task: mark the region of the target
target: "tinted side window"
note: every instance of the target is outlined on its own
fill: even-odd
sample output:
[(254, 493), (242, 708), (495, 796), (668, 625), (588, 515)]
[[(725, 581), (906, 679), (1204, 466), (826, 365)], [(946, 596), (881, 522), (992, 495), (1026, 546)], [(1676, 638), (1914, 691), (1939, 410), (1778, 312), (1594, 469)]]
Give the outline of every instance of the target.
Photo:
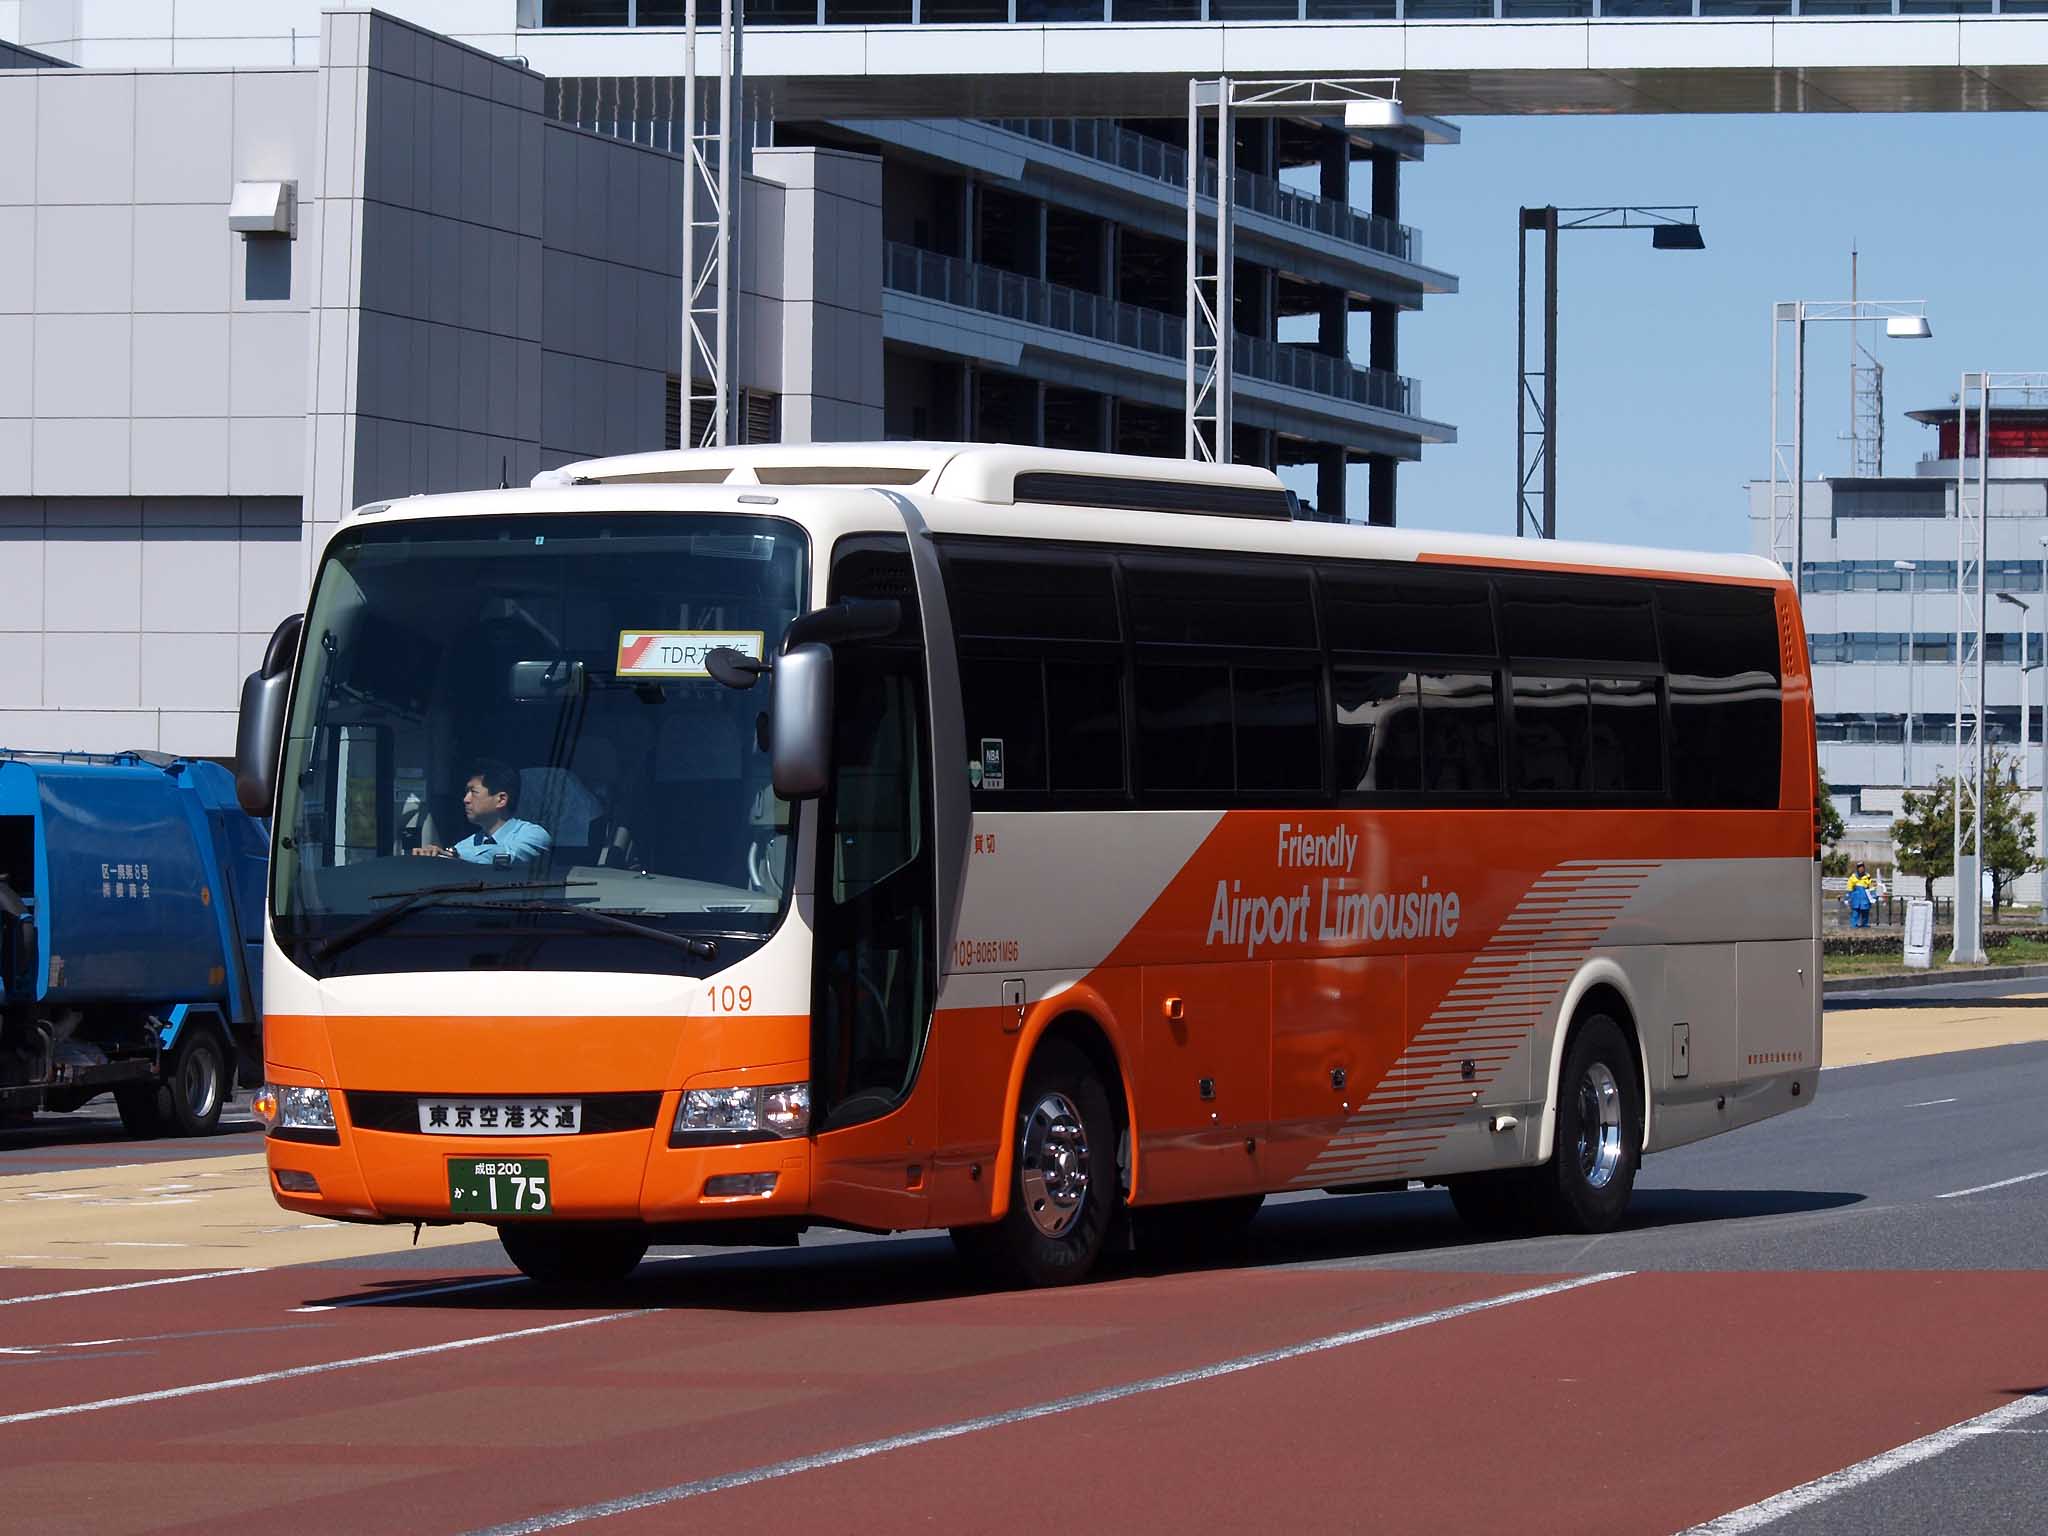
[(1123, 671), (1119, 662), (1051, 662), (1045, 664), (1045, 682), (1050, 728), (1050, 786), (1055, 791), (1122, 791), (1125, 787), (1122, 704)]
[(1338, 667), (1334, 673), (1338, 790), (1347, 794), (1427, 791), (1434, 794), (1496, 794), (1500, 788), (1500, 760), (1495, 677), (1490, 673), (1407, 673)]
[[(1113, 558), (1106, 552), (1028, 548), (982, 541), (940, 540), (949, 605), (960, 643), (962, 691), (969, 756), (984, 775), (973, 795), (977, 808), (1041, 809), (1061, 803), (1045, 797), (1078, 794), (1086, 805), (1126, 790), (1123, 651)], [(1001, 780), (985, 777), (1000, 762)]]
[(1319, 573), (1323, 617), (1328, 642), (1332, 650), (1455, 656), (1493, 656), (1496, 646), (1491, 602), (1486, 579), (1429, 573), (1385, 572), (1326, 565)]
[(1340, 794), (1377, 792), (1404, 793), (1421, 788), (1421, 707), (1416, 674), (1340, 667), (1332, 675), (1336, 714), (1337, 786)]
[(1117, 640), (1119, 631), (1111, 565), (1106, 557), (1006, 550), (978, 546), (970, 550), (948, 549), (944, 565), (949, 604), (956, 628), (962, 637), (1023, 637), (1047, 639)]
[(1225, 665), (1181, 666), (1139, 663), (1135, 673), (1140, 785), (1147, 790), (1172, 793), (1209, 792), (1228, 794), (1234, 783), (1230, 673)]
[(1587, 684), (1583, 677), (1515, 676), (1513, 686), (1515, 789), (1536, 794), (1582, 792), (1589, 788)]
[(1686, 807), (1771, 808), (1778, 804), (1782, 737), (1781, 681), (1774, 595), (1768, 589), (1671, 585), (1659, 590), (1658, 601), (1670, 698), (1672, 785), (1675, 802)]
[(1591, 712), (1591, 788), (1596, 792), (1655, 792), (1664, 789), (1661, 721), (1656, 683), (1652, 679), (1595, 677), (1589, 679)]
[(983, 761), (989, 742), (999, 743), (997, 758), (1003, 765), (1002, 783), (985, 785), (990, 795), (1042, 791), (1048, 787), (1045, 697), (1040, 663), (1035, 660), (969, 656), (961, 659), (960, 669), (968, 755), (977, 765)]
[(1273, 647), (1313, 649), (1317, 643), (1307, 569), (1217, 558), (1198, 560), (1159, 560), (1139, 558), (1125, 561), (1125, 587), (1134, 638), (1140, 642), (1231, 647)]
[(1241, 791), (1312, 793), (1321, 789), (1320, 676), (1318, 667), (1302, 666), (1277, 668), (1240, 667), (1233, 669), (1233, 701), (1236, 756), (1236, 786)]
[(1624, 580), (1577, 583), (1516, 579), (1500, 582), (1502, 619), (1509, 656), (1655, 664), (1658, 659), (1657, 635), (1647, 586)]
[(1492, 673), (1428, 673), (1419, 678), (1424, 724), (1424, 788), (1435, 793), (1497, 793), (1501, 786), (1496, 680)]

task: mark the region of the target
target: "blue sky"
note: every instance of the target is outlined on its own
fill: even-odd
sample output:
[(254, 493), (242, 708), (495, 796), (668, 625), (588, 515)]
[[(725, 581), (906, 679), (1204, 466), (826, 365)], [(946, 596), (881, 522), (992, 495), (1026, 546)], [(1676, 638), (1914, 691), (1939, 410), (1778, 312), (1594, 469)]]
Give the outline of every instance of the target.
[[(1863, 297), (1927, 299), (1932, 341), (1870, 341), (1886, 368), (1886, 473), (1909, 474), (1934, 435), (1903, 412), (1950, 402), (1963, 369), (2048, 370), (2048, 202), (2039, 191), (2048, 117), (2013, 114), (1461, 118), (1462, 144), (1436, 149), (1403, 173), (1403, 219), (1422, 230), (1424, 260), (1459, 276), (1461, 293), (1435, 298), (1401, 324), (1401, 371), (1422, 381), (1422, 414), (1457, 426), (1460, 440), (1401, 470), (1398, 513), (1404, 526), (1513, 532), (1516, 213), (1518, 206), (1698, 203), (1707, 249), (1697, 253), (1652, 251), (1647, 234), (1565, 233), (1560, 242), (1558, 514), (1561, 536), (1715, 550), (1748, 548), (1745, 483), (1769, 472), (1770, 306), (1774, 300), (1847, 298), (1851, 241), (1860, 248)], [(1819, 323), (1808, 328), (1807, 427), (1809, 476), (1847, 472), (1849, 325)]]

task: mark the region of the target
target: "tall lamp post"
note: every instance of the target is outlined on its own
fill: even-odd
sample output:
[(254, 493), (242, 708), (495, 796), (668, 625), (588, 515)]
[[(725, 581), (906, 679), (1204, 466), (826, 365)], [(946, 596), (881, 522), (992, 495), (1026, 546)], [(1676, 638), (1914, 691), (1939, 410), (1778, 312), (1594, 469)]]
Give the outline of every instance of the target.
[[(1804, 536), (1803, 519), (1804, 473), (1804, 362), (1805, 328), (1809, 321), (1835, 321), (1855, 324), (1883, 321), (1887, 338), (1926, 339), (1932, 335), (1924, 301), (1851, 301), (1789, 300), (1773, 304), (1771, 412), (1772, 430), (1772, 556), (1793, 574), (1796, 591), (1803, 597)], [(1793, 396), (1789, 441), (1781, 428), (1780, 376), (1780, 333), (1789, 325), (1792, 332)]]
[[(2019, 609), (2023, 615), (2020, 629), (2022, 681), (2020, 706), (2022, 758), (2029, 756), (2033, 741), (2033, 734), (2029, 718), (2031, 689), (2028, 678), (2041, 664), (2027, 659), (2028, 619), (2032, 605), (2008, 592), (2001, 591), (1993, 594), (1999, 602)], [(2048, 605), (2044, 605), (2044, 624), (2048, 624)], [(2048, 557), (2044, 557), (2044, 563), (2048, 563)]]
[[(1226, 77), (1188, 81), (1184, 339), (1184, 456), (1191, 461), (1232, 463), (1235, 313), (1232, 286), (1234, 268), (1235, 118), (1244, 115), (1340, 117), (1348, 130), (1425, 135), (1400, 105), (1398, 77), (1270, 79), (1236, 79)], [(1215, 196), (1203, 193), (1203, 112), (1213, 112), (1217, 128)], [(1215, 227), (1216, 255), (1212, 273), (1202, 272), (1201, 216), (1205, 205)], [(1409, 408), (1404, 388), (1401, 409)]]
[[(1915, 666), (1917, 643), (1917, 622), (1913, 600), (1916, 562), (1905, 560), (1893, 560), (1893, 568), (1900, 573), (1907, 590), (1907, 613), (1909, 626), (1906, 647), (1907, 695), (1904, 716), (1904, 764), (1902, 774), (1902, 790), (1910, 790), (1913, 786), (1912, 748), (1913, 744), (1913, 722), (1916, 705)], [(2044, 554), (2044, 568), (2048, 568), (2048, 554)]]
[[(1556, 536), (1556, 392), (1557, 242), (1560, 232), (1582, 230), (1650, 230), (1654, 250), (1699, 250), (1704, 248), (1695, 205), (1520, 208), (1518, 218), (1517, 440), (1517, 535)], [(1529, 237), (1541, 233), (1544, 244), (1544, 287), (1540, 371), (1530, 370), (1527, 292)], [(1532, 428), (1527, 419), (1533, 406), (1538, 422)], [(1533, 460), (1530, 456), (1531, 439), (1538, 441)], [(1532, 384), (1540, 379), (1540, 395)]]
[[(2038, 670), (2043, 672), (2043, 725), (2040, 744), (2037, 822), (2037, 838), (2048, 832), (2048, 538), (2042, 538), (2042, 654), (2040, 660), (2028, 660), (2023, 656), (2023, 677)], [(2023, 685), (2021, 706), (2023, 745), (2033, 746), (2029, 690)], [(2042, 898), (2037, 915), (2037, 923), (2048, 923), (2048, 872), (2044, 872)], [(2006, 592), (1995, 594), (1999, 600), (2028, 611), (2030, 605)], [(2024, 653), (2027, 636), (2023, 624), (2022, 647)]]

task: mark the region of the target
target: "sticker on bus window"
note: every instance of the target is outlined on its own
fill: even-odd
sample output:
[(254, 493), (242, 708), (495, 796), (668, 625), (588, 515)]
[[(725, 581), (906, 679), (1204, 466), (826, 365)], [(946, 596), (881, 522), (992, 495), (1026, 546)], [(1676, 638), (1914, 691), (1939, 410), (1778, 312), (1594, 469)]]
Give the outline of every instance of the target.
[(1002, 738), (981, 738), (981, 763), (980, 788), (998, 791), (1004, 789), (1004, 744)]
[(728, 648), (755, 662), (764, 659), (764, 633), (760, 631), (696, 631), (620, 632), (618, 645), (617, 674), (620, 678), (655, 677), (708, 677), (706, 658), (715, 649)]

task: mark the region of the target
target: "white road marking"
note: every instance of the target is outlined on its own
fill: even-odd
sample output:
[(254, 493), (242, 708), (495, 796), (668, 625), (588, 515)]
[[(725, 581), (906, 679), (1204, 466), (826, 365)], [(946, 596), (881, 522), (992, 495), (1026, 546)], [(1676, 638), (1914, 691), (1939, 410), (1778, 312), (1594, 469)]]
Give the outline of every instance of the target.
[(2043, 1170), (1939, 1195), (1938, 1199), (1951, 1199), (2011, 1186), (2043, 1178), (2048, 1178), (2048, 1170)]
[(1200, 1367), (784, 1461), (568, 1509), (475, 1532), (470, 1536), (526, 1536), (583, 1522), (670, 1504), (705, 1494), (762, 1483), (901, 1450), (1110, 1403), (1174, 1387), (1215, 1379), (1621, 1278), (1633, 1272), (1603, 1272), (1515, 1292)]
[(2037, 1392), (1973, 1418), (1687, 1530), (1679, 1536), (1742, 1536), (1780, 1519), (1866, 1485), (1886, 1475), (1943, 1454), (1971, 1437), (2017, 1431), (2011, 1427), (2048, 1411), (2048, 1392)]
[(1907, 1108), (1930, 1107), (1954, 1103), (1960, 1101), (1955, 1096), (1927, 1101), (1921, 1101), (1906, 1105)]
[(0, 1307), (70, 1298), (80, 1296), (102, 1294), (246, 1275), (260, 1272), (254, 1268), (240, 1268), (219, 1271), (185, 1274), (148, 1280), (5, 1298), (0, 1298)]
[(474, 1336), (428, 1345), (307, 1365), (253, 1375), (195, 1383), (153, 1391), (29, 1411), (0, 1416), (0, 1427), (130, 1406), (174, 1400), (385, 1363), (449, 1353), (514, 1340), (548, 1335), (649, 1314), (656, 1309), (641, 1309), (481, 1336)]

